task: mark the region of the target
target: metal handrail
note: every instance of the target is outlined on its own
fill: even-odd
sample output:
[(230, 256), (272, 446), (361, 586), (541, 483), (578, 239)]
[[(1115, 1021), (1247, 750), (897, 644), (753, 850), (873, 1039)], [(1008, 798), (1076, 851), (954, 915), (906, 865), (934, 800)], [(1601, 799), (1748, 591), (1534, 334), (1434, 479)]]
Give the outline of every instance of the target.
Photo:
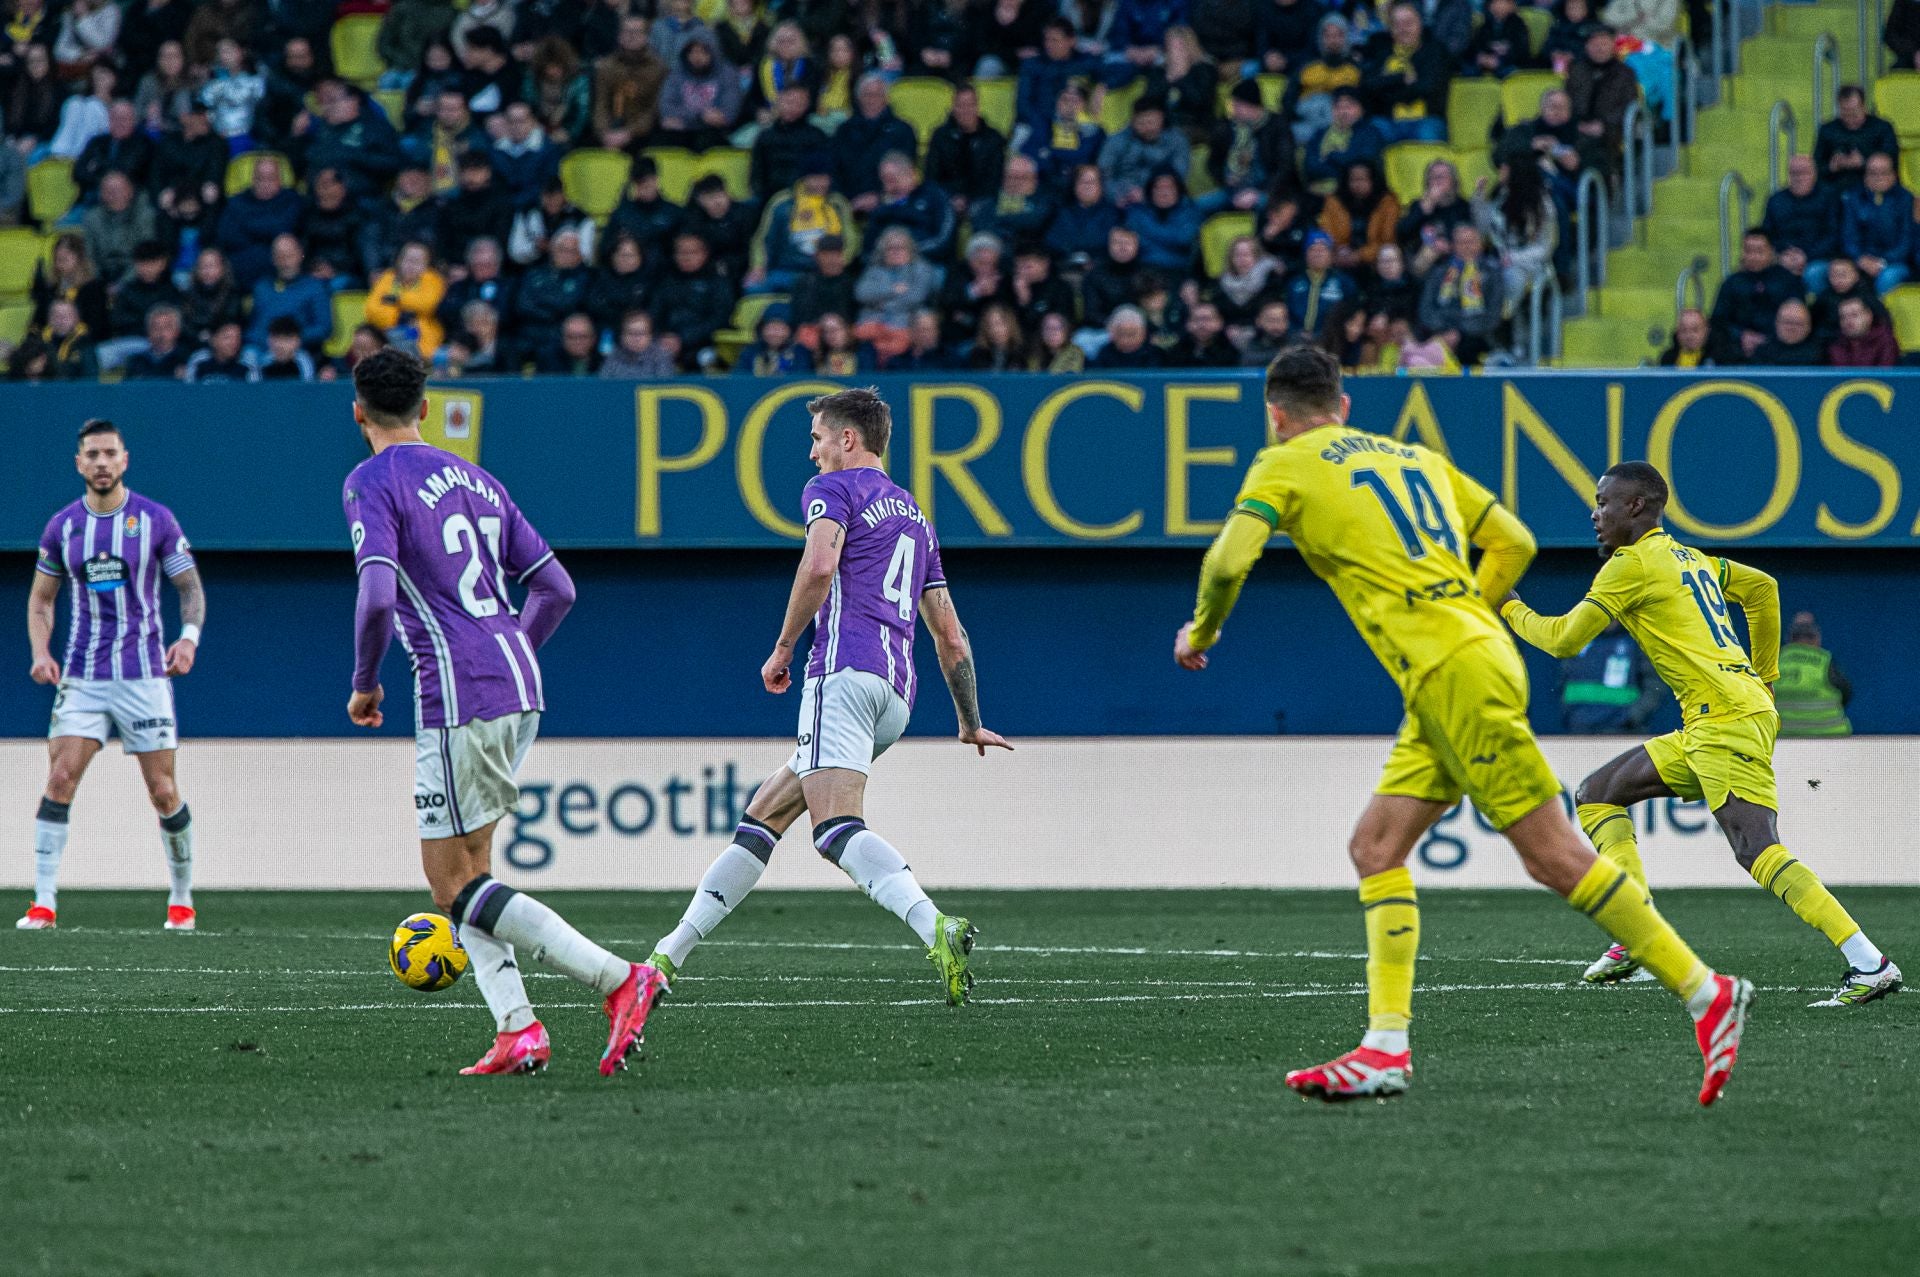
[[(1535, 367), (1542, 366), (1543, 353), (1557, 363), (1563, 352), (1562, 333), (1564, 322), (1564, 298), (1554, 271), (1549, 265), (1529, 286), (1527, 297), (1529, 322), (1528, 345), (1528, 363)], [(1543, 317), (1549, 321), (1543, 325)], [(1548, 299), (1544, 304), (1543, 295)]]
[[(1611, 246), (1611, 208), (1604, 181), (1597, 171), (1590, 169), (1582, 173), (1576, 187), (1575, 232), (1576, 236), (1576, 278), (1579, 296), (1584, 303), (1591, 290), (1605, 285), (1607, 256)], [(1592, 247), (1597, 242), (1598, 252)]]
[(1781, 179), (1782, 165), (1779, 143), (1784, 136), (1786, 146), (1785, 153), (1788, 160), (1797, 154), (1797, 126), (1791, 106), (1786, 100), (1778, 100), (1772, 108), (1769, 117), (1768, 194), (1781, 189), (1783, 184)]
[(1742, 235), (1751, 222), (1751, 205), (1754, 192), (1738, 171), (1730, 170), (1722, 178), (1718, 193), (1720, 229), (1720, 275), (1723, 280), (1731, 273), (1735, 255), (1735, 227), (1730, 215), (1733, 210), (1733, 200), (1737, 196), (1739, 204), (1738, 230)]
[[(1812, 45), (1812, 122), (1816, 129), (1837, 113), (1835, 102), (1842, 75), (1838, 43), (1830, 33), (1821, 33)], [(1829, 72), (1828, 78), (1823, 79), (1823, 69)]]
[(1651, 214), (1655, 168), (1653, 130), (1643, 103), (1637, 100), (1628, 107), (1623, 119), (1623, 200), (1629, 223)]
[(1686, 146), (1697, 140), (1700, 97), (1703, 88), (1696, 48), (1688, 36), (1680, 35), (1673, 49), (1677, 96), (1675, 125), (1670, 132), (1673, 166), (1677, 170), (1685, 162)]
[(1688, 308), (1687, 303), (1690, 293), (1694, 301), (1693, 309), (1706, 310), (1706, 286), (1705, 275), (1709, 265), (1708, 259), (1703, 255), (1697, 255), (1690, 264), (1677, 275), (1675, 286), (1675, 324), (1676, 330), (1681, 313)]
[(1869, 14), (1869, 0), (1860, 0), (1857, 9), (1857, 36), (1859, 43), (1859, 77), (1870, 108), (1873, 106), (1873, 82), (1885, 72), (1885, 60), (1886, 50), (1881, 38), (1885, 25), (1885, 0), (1871, 0), (1871, 21)]
[(1726, 77), (1737, 74), (1739, 61), (1739, 41), (1735, 23), (1736, 6), (1732, 0), (1711, 0), (1712, 30), (1711, 54), (1716, 77)]

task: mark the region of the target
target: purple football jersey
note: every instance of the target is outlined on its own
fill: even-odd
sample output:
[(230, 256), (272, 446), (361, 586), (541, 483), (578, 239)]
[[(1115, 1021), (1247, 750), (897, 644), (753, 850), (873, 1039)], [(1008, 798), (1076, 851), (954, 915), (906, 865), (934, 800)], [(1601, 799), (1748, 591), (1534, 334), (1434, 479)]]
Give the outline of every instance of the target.
[(946, 585), (936, 536), (912, 497), (878, 468), (859, 468), (820, 474), (808, 483), (803, 494), (806, 524), (821, 518), (833, 519), (848, 530), (840, 562), (827, 599), (816, 616), (816, 634), (805, 674), (810, 679), (844, 669), (857, 669), (885, 678), (911, 708), (915, 691), (913, 652), (919, 600), (924, 589)]
[(358, 571), (375, 562), (394, 569), (399, 586), (394, 626), (413, 663), (418, 726), (437, 729), (544, 708), (541, 671), (508, 591), (508, 578), (522, 583), (554, 555), (498, 482), (478, 466), (423, 442), (392, 445), (354, 470), (345, 483), (344, 504)]
[(71, 579), (70, 620), (64, 667), (65, 677), (94, 681), (165, 677), (160, 584), (161, 576), (175, 577), (195, 567), (190, 548), (173, 514), (159, 503), (130, 492), (116, 511), (96, 515), (81, 498), (55, 514), (40, 540), (36, 567), (41, 573)]

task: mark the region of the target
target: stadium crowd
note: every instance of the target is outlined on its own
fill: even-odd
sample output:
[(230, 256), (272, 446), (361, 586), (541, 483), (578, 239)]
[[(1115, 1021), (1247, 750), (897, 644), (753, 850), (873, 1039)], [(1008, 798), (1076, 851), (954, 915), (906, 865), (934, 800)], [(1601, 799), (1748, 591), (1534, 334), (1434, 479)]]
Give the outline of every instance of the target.
[[(468, 0), (7, 0), (0, 50), (0, 221), (24, 220), (28, 167), (49, 157), (70, 161), (79, 196), (33, 280), (31, 324), (8, 362), (13, 378), (178, 377), (194, 381), (335, 377), (383, 343), (415, 347), (445, 377), (525, 372), (647, 378), (681, 372), (1054, 371), (1257, 365), (1291, 342), (1321, 341), (1355, 371), (1454, 369), (1510, 356), (1528, 288), (1570, 261), (1570, 207), (1582, 173), (1619, 174), (1625, 112), (1641, 96), (1670, 102), (1678, 0), (1561, 0), (1536, 34), (1511, 0), (1218, 0)], [(1913, 197), (1898, 185), (1896, 137), (1854, 94), (1768, 209), (1709, 317), (1683, 321), (1669, 363), (1868, 362), (1898, 358), (1878, 297), (1915, 268)], [(1452, 161), (1435, 159), (1404, 206), (1385, 179), (1384, 154), (1397, 141), (1447, 141), (1447, 99), (1455, 77), (1503, 77), (1527, 67), (1564, 73), (1530, 117), (1453, 144), (1491, 150), (1488, 176), (1467, 187)], [(570, 200), (561, 159), (583, 146), (632, 156), (625, 194), (602, 223)], [(331, 68), (333, 23), (350, 14), (380, 14), (378, 83), (348, 83)], [(748, 191), (711, 172), (669, 199), (654, 151), (744, 149)], [(925, 142), (893, 108), (888, 90), (903, 75), (950, 82), (952, 111)], [(1222, 210), (1251, 218), (1209, 271), (1202, 227)], [(1012, 84), (1011, 129), (987, 122), (975, 80)], [(244, 187), (228, 193), (229, 160), (258, 151)], [(1102, 129), (1109, 94), (1129, 95), (1124, 128)], [(1916, 0), (1897, 0), (1887, 36), (1912, 28)], [(342, 317), (336, 296), (365, 291), (364, 315)]]

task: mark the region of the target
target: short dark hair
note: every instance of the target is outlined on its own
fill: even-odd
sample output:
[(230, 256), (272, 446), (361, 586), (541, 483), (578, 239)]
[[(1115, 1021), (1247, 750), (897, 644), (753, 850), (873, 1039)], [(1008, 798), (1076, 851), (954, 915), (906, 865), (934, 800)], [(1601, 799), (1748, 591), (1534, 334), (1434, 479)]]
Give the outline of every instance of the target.
[(1836, 102), (1850, 98), (1864, 101), (1865, 95), (1863, 88), (1856, 84), (1843, 84), (1838, 89), (1835, 96)]
[(122, 433), (113, 421), (102, 418), (91, 418), (84, 422), (78, 433), (77, 440), (79, 446), (84, 447), (85, 441), (92, 436), (103, 434), (113, 434), (118, 436)]
[(856, 431), (869, 451), (879, 454), (885, 452), (889, 444), (891, 431), (891, 411), (875, 387), (850, 389), (812, 399), (807, 406), (809, 412), (826, 418), (829, 424), (837, 428), (850, 428)]
[(269, 337), (288, 336), (299, 338), (303, 337), (303, 331), (299, 321), (291, 315), (280, 315), (271, 320), (267, 328)]
[(1298, 346), (1281, 351), (1268, 366), (1265, 384), (1265, 402), (1293, 416), (1338, 412), (1342, 390), (1342, 374), (1339, 359), (1318, 346)]
[(1633, 485), (1650, 500), (1664, 507), (1669, 497), (1669, 487), (1665, 479), (1656, 468), (1647, 462), (1635, 460), (1616, 464), (1603, 473), (1602, 478)]
[(426, 367), (416, 355), (393, 347), (388, 347), (362, 358), (355, 366), (353, 375), (357, 400), (366, 414), (375, 418), (378, 423), (409, 424), (422, 402), (427, 374)]

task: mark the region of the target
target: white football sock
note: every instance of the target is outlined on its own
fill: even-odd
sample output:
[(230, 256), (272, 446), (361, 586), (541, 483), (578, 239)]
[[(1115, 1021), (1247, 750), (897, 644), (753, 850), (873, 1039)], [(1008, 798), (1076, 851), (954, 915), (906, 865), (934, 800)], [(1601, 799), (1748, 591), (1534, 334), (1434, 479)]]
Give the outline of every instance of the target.
[(161, 819), (162, 835), (170, 881), (169, 906), (192, 907), (193, 836), (190, 811), (184, 802), (178, 811)]
[(701, 939), (709, 935), (751, 891), (765, 871), (766, 865), (749, 850), (735, 844), (725, 849), (706, 871), (680, 923), (657, 947), (678, 969)]
[(628, 978), (630, 964), (586, 938), (549, 907), (526, 894), (515, 892), (501, 909), (492, 934), (514, 948), (607, 996)]
[(1841, 951), (1852, 969), (1861, 972), (1874, 972), (1885, 960), (1885, 956), (1873, 943), (1862, 929), (1840, 944)]
[(1362, 1046), (1368, 1048), (1392, 1054), (1404, 1053), (1409, 1050), (1409, 1035), (1407, 1030), (1369, 1030), (1363, 1035)]
[[(41, 818), (35, 820), (35, 905), (51, 910), (56, 909), (56, 897), (58, 872), (68, 838), (67, 805), (50, 803), (43, 799), (41, 807)], [(59, 820), (45, 819), (48, 814), (58, 814)]]
[(870, 829), (863, 829), (847, 839), (838, 866), (877, 903), (902, 919), (918, 934), (923, 943), (931, 946), (935, 935), (934, 922), (937, 912), (898, 851)]
[(512, 947), (475, 927), (460, 931), (461, 941), (468, 954), (471, 971), (496, 1022), (498, 1033), (518, 1032), (536, 1021)]

